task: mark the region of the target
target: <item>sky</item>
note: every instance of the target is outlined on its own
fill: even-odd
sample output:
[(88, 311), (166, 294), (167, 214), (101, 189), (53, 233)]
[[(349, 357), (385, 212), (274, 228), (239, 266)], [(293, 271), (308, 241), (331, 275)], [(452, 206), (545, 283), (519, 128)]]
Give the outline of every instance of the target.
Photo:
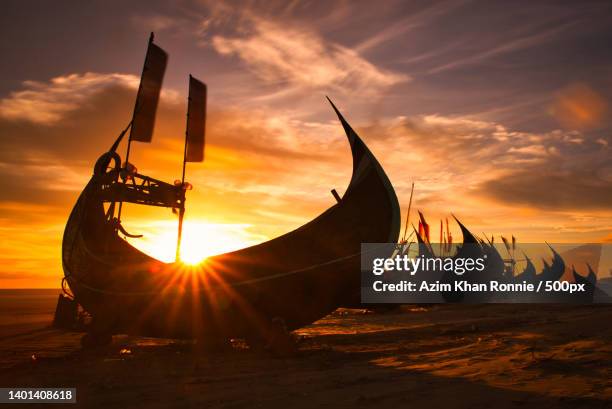
[[(187, 179), (195, 188), (188, 192), (185, 241), (192, 254), (212, 254), (261, 242), (301, 226), (333, 204), (332, 187), (342, 194), (350, 179), (351, 157), (344, 134), (324, 96), (330, 96), (381, 162), (396, 190), (405, 218), (412, 182), (416, 183), (413, 208), (422, 210), (432, 225), (454, 213), (477, 234), (516, 236), (519, 242), (612, 242), (612, 171), (610, 106), (612, 99), (612, 3), (601, 1), (329, 1), (56, 1), (4, 0), (0, 17), (0, 256), (0, 288), (57, 287), (62, 275), (60, 255), (62, 231), (72, 206), (91, 174), (94, 163), (130, 120), (149, 33), (170, 55), (152, 144), (135, 143), (130, 158), (141, 173), (171, 182), (180, 177), (185, 121), (187, 80), (189, 73), (206, 82), (209, 90), (206, 161), (187, 165)], [(169, 210), (127, 206), (122, 220), (128, 232), (145, 234), (133, 243), (158, 258), (171, 260), (177, 219)]]

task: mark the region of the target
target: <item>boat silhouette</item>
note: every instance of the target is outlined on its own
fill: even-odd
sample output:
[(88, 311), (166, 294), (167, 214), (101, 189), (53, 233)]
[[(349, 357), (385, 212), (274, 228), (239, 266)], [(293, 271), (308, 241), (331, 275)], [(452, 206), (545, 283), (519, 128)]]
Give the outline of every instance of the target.
[[(367, 242), (397, 242), (400, 228), (400, 210), (395, 192), (383, 169), (372, 153), (330, 100), (349, 141), (353, 161), (352, 178), (343, 196), (337, 195), (337, 202), (313, 220), (291, 232), (258, 245), (210, 257), (198, 266), (188, 266), (180, 262), (164, 263), (138, 250), (122, 237), (129, 234), (121, 226), (120, 211), (123, 202), (172, 208), (182, 217), (185, 210), (186, 182), (171, 184), (140, 174), (127, 161), (123, 164), (117, 148), (126, 128), (108, 152), (104, 152), (94, 167), (93, 175), (81, 193), (68, 219), (63, 237), (62, 258), (65, 281), (76, 301), (93, 319), (83, 343), (87, 346), (108, 343), (112, 334), (124, 333), (155, 337), (204, 339), (219, 342), (232, 338), (245, 338), (254, 342), (269, 342), (284, 332), (305, 326), (327, 315), (339, 306), (360, 302), (360, 245)], [(137, 101), (134, 117), (139, 118)], [(189, 131), (185, 142), (190, 143)]]

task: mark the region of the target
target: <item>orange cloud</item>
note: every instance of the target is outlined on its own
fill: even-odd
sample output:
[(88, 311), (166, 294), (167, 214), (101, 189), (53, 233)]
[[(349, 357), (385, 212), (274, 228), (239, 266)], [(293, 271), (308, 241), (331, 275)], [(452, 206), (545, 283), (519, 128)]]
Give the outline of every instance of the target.
[(569, 86), (559, 92), (556, 97), (554, 102), (549, 111), (559, 122), (563, 126), (568, 129), (577, 129), (581, 130), (594, 128), (600, 125), (609, 108), (607, 100), (588, 85), (584, 83), (577, 83)]
[(139, 78), (133, 75), (113, 73), (109, 74), (89, 73), (82, 74), (71, 74), (52, 78), (49, 82), (27, 81), (23, 82), (24, 90), (13, 92), (7, 97), (0, 100), (0, 116), (7, 119), (18, 120), (26, 120), (37, 123), (46, 124), (55, 123), (63, 118), (65, 114), (78, 108), (86, 101), (101, 90), (115, 85), (136, 88), (138, 84)]
[(216, 51), (224, 55), (237, 55), (264, 81), (275, 84), (284, 83), (297, 87), (317, 88), (339, 92), (358, 92), (363, 95), (370, 95), (402, 82), (411, 80), (408, 75), (393, 72), (379, 68), (362, 57), (355, 51), (337, 44), (327, 42), (315, 32), (295, 25), (286, 26), (246, 14), (245, 18), (247, 22), (247, 34), (236, 37), (217, 35), (212, 38), (212, 44)]

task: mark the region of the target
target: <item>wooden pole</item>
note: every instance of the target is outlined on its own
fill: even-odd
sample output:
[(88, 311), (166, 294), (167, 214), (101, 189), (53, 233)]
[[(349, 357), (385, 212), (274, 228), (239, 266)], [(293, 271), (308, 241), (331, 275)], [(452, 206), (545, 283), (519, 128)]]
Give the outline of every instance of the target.
[(182, 237), (182, 233), (183, 219), (185, 213), (184, 202), (183, 205), (179, 210), (179, 214), (178, 233), (177, 241), (176, 254), (175, 260), (176, 262), (180, 261), (180, 249)]
[[(185, 191), (184, 187), (185, 181), (187, 148), (188, 140), (188, 126), (186, 126), (185, 135), (184, 152), (182, 168), (181, 187), (183, 190), (183, 197), (179, 211), (179, 217), (178, 228), (177, 241), (175, 261), (177, 262), (180, 261), (180, 249), (182, 238), (183, 219), (185, 212)], [(187, 109), (186, 119), (186, 123), (189, 124), (189, 109)], [(191, 73), (188, 78), (191, 80)], [(188, 108), (189, 106), (189, 96), (188, 98)]]
[(176, 255), (175, 260), (176, 262), (180, 261), (180, 248), (182, 239), (183, 221), (184, 216), (185, 212), (185, 191), (184, 186), (185, 180), (186, 164), (187, 142), (187, 130), (186, 133), (184, 155), (182, 172), (181, 185), (181, 189), (183, 189), (183, 197), (181, 203), (181, 207), (179, 210), (178, 233), (177, 238)]
[(409, 198), (409, 203), (406, 220), (405, 227), (402, 239), (402, 241), (405, 241), (409, 224), (409, 220), (412, 202), (413, 196), (414, 186), (414, 182), (412, 182), (410, 200)]

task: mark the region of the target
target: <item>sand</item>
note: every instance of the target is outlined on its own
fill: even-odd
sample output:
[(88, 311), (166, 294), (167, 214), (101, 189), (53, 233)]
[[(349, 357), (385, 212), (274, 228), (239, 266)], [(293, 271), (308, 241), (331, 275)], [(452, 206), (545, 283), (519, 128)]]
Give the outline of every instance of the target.
[(374, 314), (361, 310), (341, 310), (298, 332), (301, 338), (297, 355), (290, 358), (279, 358), (246, 349), (241, 345), (227, 352), (211, 353), (194, 352), (192, 343), (185, 342), (116, 336), (112, 346), (96, 351), (82, 351), (79, 346), (80, 334), (56, 331), (39, 322), (4, 335), (0, 341), (0, 386), (61, 386), (77, 388), (78, 407), (135, 407), (262, 408), (325, 407), (490, 408), (612, 408), (612, 306), (495, 305), (477, 306), (446, 305), (422, 308), (405, 306), (397, 313)]

